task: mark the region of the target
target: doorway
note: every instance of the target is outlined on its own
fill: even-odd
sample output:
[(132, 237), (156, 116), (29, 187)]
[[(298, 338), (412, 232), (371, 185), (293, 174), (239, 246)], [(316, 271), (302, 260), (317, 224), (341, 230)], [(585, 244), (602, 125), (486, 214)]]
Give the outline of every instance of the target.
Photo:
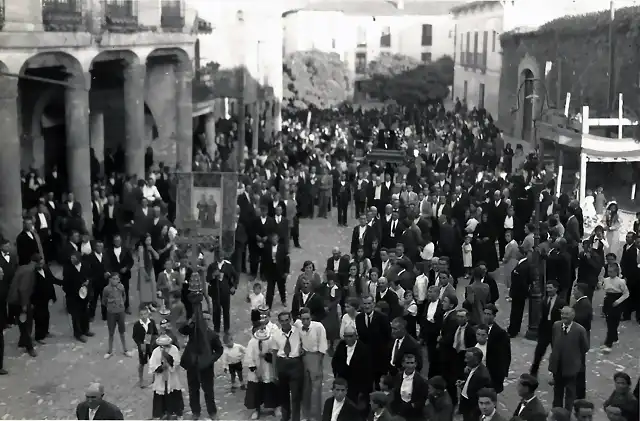
[(521, 135), (522, 139), (530, 141), (533, 127), (533, 112), (535, 96), (534, 95), (534, 77), (533, 72), (529, 69), (525, 69), (521, 75), (521, 80), (524, 81), (522, 97), (523, 102), (522, 113), (522, 131)]

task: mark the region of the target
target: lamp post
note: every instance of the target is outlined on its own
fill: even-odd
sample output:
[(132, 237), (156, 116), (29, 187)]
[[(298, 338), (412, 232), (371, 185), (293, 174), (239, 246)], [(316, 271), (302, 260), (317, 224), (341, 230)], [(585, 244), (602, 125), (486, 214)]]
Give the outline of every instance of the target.
[(531, 258), (531, 269), (532, 283), (529, 296), (529, 305), (528, 326), (525, 338), (531, 340), (537, 340), (538, 336), (538, 328), (541, 316), (542, 304), (542, 296), (545, 289), (544, 282), (544, 274), (542, 273), (542, 257), (540, 253), (540, 224), (541, 204), (540, 195), (544, 187), (544, 182), (540, 176), (537, 176), (532, 179), (529, 191), (533, 196), (535, 205), (534, 208), (533, 223), (535, 227), (534, 236), (534, 246)]

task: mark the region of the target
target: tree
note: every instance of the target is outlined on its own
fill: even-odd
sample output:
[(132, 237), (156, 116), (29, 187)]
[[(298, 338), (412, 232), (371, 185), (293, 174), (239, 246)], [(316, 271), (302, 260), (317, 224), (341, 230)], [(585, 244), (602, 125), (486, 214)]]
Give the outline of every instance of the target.
[(296, 109), (306, 109), (310, 108), (323, 109), (335, 107), (347, 100), (348, 96), (349, 71), (337, 53), (327, 53), (316, 50), (311, 51), (295, 52), (285, 57), (283, 64), (283, 83), (284, 87), (283, 100), (287, 106)]
[(363, 91), (372, 97), (383, 101), (392, 100), (402, 105), (423, 104), (435, 100), (439, 100), (448, 96), (449, 91), (448, 87), (453, 83), (453, 63), (450, 58), (444, 57), (434, 63), (424, 64), (411, 57), (398, 54), (381, 54), (377, 59), (369, 63), (366, 73), (367, 79), (362, 82)]

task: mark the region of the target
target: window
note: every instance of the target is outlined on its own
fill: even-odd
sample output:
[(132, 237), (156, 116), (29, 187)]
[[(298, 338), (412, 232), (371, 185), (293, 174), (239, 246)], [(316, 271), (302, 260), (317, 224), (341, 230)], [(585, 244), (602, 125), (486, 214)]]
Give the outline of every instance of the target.
[(487, 60), (488, 40), (488, 31), (484, 31), (483, 34), (482, 50), (482, 54), (481, 59), (479, 64), (482, 69), (486, 69), (487, 65)]
[(421, 45), (424, 46), (432, 46), (432, 35), (433, 29), (431, 24), (423, 24), (422, 27)]
[(366, 47), (367, 43), (366, 34), (366, 28), (364, 27), (360, 27), (358, 28), (357, 41), (357, 46), (360, 47)]
[(474, 39), (473, 64), (474, 66), (478, 66), (479, 65), (478, 54), (478, 31), (474, 32)]
[(366, 72), (367, 60), (367, 56), (366, 52), (357, 52), (355, 57), (356, 63), (356, 74), (363, 74)]
[(432, 61), (432, 53), (430, 52), (423, 52), (425, 53), (421, 53), (421, 61), (424, 63), (428, 63)]
[(334, 38), (332, 38), (331, 43), (331, 48), (334, 49), (336, 48), (336, 39)]
[(466, 81), (464, 81), (463, 90), (463, 98), (466, 102), (467, 99), (468, 87), (468, 82)]
[(484, 83), (480, 83), (479, 86), (479, 90), (478, 107), (480, 108), (484, 108), (485, 87), (485, 85)]
[(492, 47), (491, 51), (494, 52), (496, 51), (496, 44), (497, 32), (495, 31), (493, 31), (492, 36)]
[(384, 27), (381, 33), (380, 40), (380, 47), (383, 48), (387, 48), (391, 47), (391, 31), (389, 26), (385, 27)]

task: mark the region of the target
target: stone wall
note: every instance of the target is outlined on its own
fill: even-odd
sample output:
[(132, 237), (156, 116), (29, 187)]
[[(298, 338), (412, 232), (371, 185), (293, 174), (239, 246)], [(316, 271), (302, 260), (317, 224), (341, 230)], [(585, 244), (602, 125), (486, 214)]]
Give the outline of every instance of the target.
[[(571, 93), (571, 110), (574, 114), (584, 105), (590, 105), (592, 117), (604, 117), (607, 111), (609, 47), (608, 36), (607, 12), (602, 13), (562, 18), (541, 27), (538, 31), (520, 34), (506, 33), (501, 37), (502, 51), (502, 70), (500, 84), (499, 122), (506, 133), (517, 136), (522, 124), (521, 112), (513, 112), (518, 103), (518, 91), (523, 81), (522, 71), (527, 68), (533, 72), (534, 77), (543, 79), (548, 101), (555, 106), (559, 84), (562, 109), (567, 91)], [(640, 102), (638, 96), (640, 92), (640, 33), (639, 28), (640, 8), (634, 7), (619, 10), (614, 25), (616, 32), (615, 57), (615, 93), (623, 93), (625, 107), (632, 113), (640, 114)], [(535, 93), (542, 99), (545, 95), (543, 83), (535, 83)], [(545, 78), (545, 65), (548, 60), (554, 66)], [(558, 85), (558, 58), (561, 63), (560, 81)], [(520, 109), (524, 98), (520, 90)]]

